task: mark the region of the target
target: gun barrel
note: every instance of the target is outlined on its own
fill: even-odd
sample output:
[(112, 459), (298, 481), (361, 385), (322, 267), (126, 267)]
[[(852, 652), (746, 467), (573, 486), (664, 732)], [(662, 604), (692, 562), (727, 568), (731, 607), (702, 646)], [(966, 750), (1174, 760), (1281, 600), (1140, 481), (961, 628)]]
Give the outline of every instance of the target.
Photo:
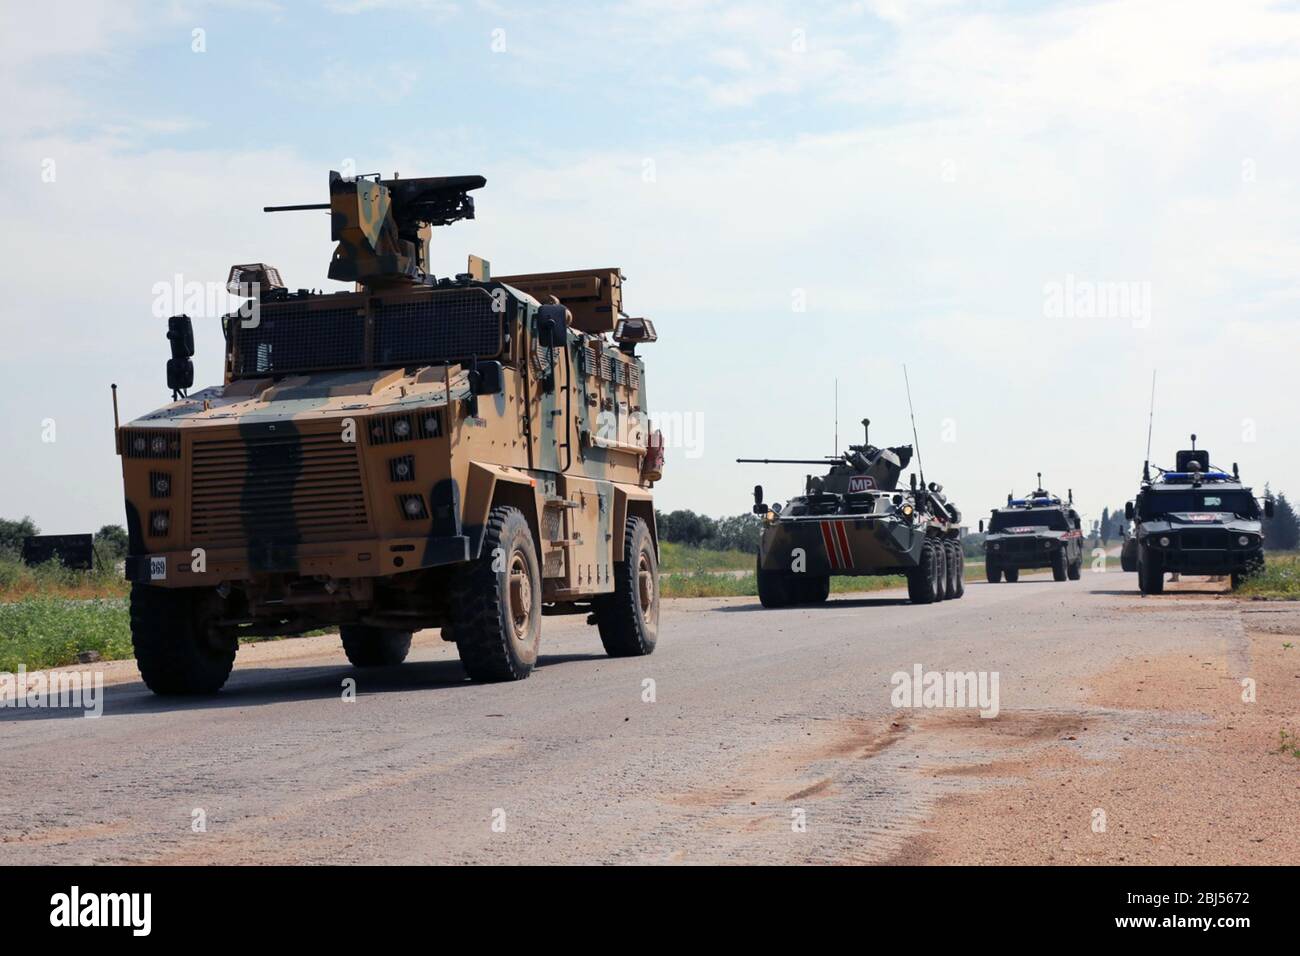
[(264, 206), (262, 211), (267, 212), (293, 211), (314, 210), (327, 210), (331, 208), (330, 203), (316, 203), (314, 204), (303, 204), (276, 206)]
[(841, 461), (838, 457), (827, 457), (822, 459), (757, 459), (739, 458), (735, 460), (739, 463), (762, 463), (766, 464), (775, 463), (824, 465)]

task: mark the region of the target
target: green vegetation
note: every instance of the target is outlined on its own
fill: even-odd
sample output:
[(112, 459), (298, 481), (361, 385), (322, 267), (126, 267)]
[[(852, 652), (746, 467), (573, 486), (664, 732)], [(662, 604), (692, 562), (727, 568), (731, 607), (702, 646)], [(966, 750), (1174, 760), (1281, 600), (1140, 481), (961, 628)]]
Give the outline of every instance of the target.
[(0, 552), (0, 602), (9, 602), (32, 596), (55, 597), (74, 600), (126, 597), (129, 586), (116, 566), (98, 566), (92, 571), (69, 570), (55, 561), (30, 568), (12, 554)]
[(1279, 730), (1279, 745), (1278, 752), (1287, 754), (1300, 760), (1300, 738), (1284, 729)]
[(678, 543), (664, 541), (660, 547), (660, 567), (663, 572), (693, 571), (702, 570), (712, 571), (729, 570), (752, 570), (755, 566), (755, 553), (736, 550), (720, 550), (704, 548)]
[(1237, 593), (1246, 598), (1300, 600), (1300, 552), (1266, 552), (1266, 563), (1263, 571), (1248, 578)]
[(108, 599), (71, 601), (55, 597), (37, 596), (0, 604), (0, 671), (12, 672), (22, 665), (31, 670), (75, 663), (79, 652), (96, 651), (106, 660), (126, 658), (132, 655), (128, 611), (124, 599)]

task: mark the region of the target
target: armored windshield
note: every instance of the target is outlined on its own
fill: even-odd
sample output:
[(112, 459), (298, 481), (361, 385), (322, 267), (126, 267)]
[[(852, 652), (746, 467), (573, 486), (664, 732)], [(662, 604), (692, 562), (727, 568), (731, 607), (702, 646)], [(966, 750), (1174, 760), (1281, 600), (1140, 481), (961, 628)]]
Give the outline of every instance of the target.
[(1255, 498), (1249, 492), (1238, 490), (1202, 489), (1169, 491), (1148, 490), (1142, 497), (1141, 508), (1141, 518), (1148, 519), (1168, 514), (1205, 512), (1220, 513), (1231, 513), (1244, 518), (1255, 519), (1260, 516)]
[(1001, 512), (994, 512), (989, 527), (990, 533), (1001, 533), (1013, 528), (1028, 527), (1042, 528), (1047, 530), (1062, 531), (1070, 530), (1064, 513), (1057, 509), (1028, 509), (1023, 511)]

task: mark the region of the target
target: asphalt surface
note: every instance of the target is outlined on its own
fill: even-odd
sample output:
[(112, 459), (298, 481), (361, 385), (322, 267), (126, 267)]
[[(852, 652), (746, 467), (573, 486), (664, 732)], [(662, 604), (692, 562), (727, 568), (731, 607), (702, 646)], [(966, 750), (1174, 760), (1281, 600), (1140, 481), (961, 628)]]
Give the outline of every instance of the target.
[[(819, 607), (767, 611), (747, 598), (665, 601), (658, 650), (649, 658), (609, 660), (583, 617), (545, 618), (540, 667), (522, 684), (469, 684), (451, 647), (431, 632), (418, 636), (407, 664), (382, 670), (353, 670), (332, 637), (270, 642), (244, 650), (226, 689), (215, 698), (177, 701), (155, 698), (122, 663), (97, 720), (64, 711), (0, 709), (0, 863), (221, 863), (870, 862), (888, 860), (907, 845), (941, 795), (988, 782), (917, 772), (938, 758), (914, 729), (931, 715), (892, 707), (890, 675), (914, 669), (999, 672), (1000, 715), (986, 722), (969, 711), (949, 715), (974, 727), (964, 759), (995, 758), (1008, 727), (1052, 728), (1056, 715), (1079, 713), (1087, 676), (1126, 655), (1201, 648), (1230, 653), (1243, 637), (1235, 602), (1138, 598), (1133, 575), (1085, 572), (1079, 583), (1024, 577), (1017, 585), (969, 582), (964, 599), (917, 607), (896, 591), (833, 599)], [(1091, 747), (1137, 746), (1142, 735), (1124, 726)], [(343, 700), (347, 680), (356, 681), (356, 700)]]

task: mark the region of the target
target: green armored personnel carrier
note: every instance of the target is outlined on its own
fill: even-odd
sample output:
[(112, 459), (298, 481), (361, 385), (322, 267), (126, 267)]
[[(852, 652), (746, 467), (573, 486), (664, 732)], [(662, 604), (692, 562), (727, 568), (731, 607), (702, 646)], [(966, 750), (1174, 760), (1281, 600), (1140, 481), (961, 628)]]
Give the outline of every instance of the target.
[(917, 604), (960, 598), (964, 593), (964, 561), (959, 541), (961, 512), (943, 496), (942, 485), (919, 482), (914, 471), (908, 484), (900, 487), (899, 478), (913, 457), (913, 446), (875, 447), (864, 434), (864, 442), (835, 457), (819, 459), (737, 459), (745, 463), (818, 465), (828, 469), (824, 475), (807, 475), (803, 493), (782, 504), (766, 505), (762, 485), (754, 487), (754, 510), (763, 520), (757, 564), (758, 593), (764, 608), (826, 601), (832, 576), (906, 575), (910, 599)]

